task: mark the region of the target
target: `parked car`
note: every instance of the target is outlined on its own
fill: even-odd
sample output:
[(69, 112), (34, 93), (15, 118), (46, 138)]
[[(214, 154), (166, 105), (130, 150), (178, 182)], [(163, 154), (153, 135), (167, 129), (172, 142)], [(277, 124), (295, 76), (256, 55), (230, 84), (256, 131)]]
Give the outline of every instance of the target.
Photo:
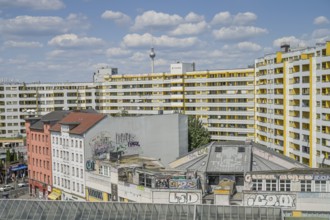
[(0, 187), (0, 191), (4, 192), (2, 191), (8, 191), (12, 189), (14, 189), (14, 187), (10, 185), (5, 185), (2, 187)]
[(28, 183), (22, 182), (23, 183), (18, 183), (18, 187), (27, 187), (28, 185)]

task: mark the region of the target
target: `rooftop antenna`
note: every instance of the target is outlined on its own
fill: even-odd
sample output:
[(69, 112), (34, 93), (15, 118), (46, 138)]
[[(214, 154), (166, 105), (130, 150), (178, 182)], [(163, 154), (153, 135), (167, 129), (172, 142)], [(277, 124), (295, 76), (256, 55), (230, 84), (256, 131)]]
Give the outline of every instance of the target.
[(156, 55), (154, 51), (154, 48), (152, 47), (150, 52), (149, 55), (151, 59), (151, 65), (152, 73), (154, 73), (154, 59)]

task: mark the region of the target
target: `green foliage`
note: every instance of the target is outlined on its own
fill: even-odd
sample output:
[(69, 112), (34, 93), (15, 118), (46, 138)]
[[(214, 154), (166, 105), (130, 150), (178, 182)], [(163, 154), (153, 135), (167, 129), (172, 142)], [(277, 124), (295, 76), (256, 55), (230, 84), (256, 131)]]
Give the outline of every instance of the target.
[(6, 154), (6, 162), (7, 164), (10, 163), (11, 159), (11, 153), (9, 149), (7, 149)]
[(203, 125), (201, 121), (193, 116), (189, 116), (188, 119), (188, 151), (191, 151), (201, 146), (209, 143), (210, 141), (210, 135), (208, 131)]
[(13, 160), (14, 162), (18, 161), (18, 157), (17, 153), (13, 150)]

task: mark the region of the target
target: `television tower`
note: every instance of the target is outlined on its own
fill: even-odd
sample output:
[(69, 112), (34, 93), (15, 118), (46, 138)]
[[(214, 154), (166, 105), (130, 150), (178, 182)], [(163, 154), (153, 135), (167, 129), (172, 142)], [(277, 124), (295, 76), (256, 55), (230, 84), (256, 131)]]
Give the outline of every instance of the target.
[(153, 49), (152, 47), (149, 55), (151, 59), (151, 63), (152, 73), (154, 73), (154, 59), (156, 55), (154, 51), (154, 47)]

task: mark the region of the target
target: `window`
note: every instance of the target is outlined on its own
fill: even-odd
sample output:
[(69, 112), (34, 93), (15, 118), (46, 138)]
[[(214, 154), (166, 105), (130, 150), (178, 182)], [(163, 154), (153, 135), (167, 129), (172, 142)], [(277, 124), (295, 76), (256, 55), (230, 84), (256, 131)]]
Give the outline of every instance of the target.
[(72, 176), (76, 175), (75, 174), (75, 169), (76, 168), (72, 167)]
[(83, 178), (83, 169), (81, 169), (81, 178)]
[(76, 152), (76, 162), (78, 162), (78, 154)]
[(83, 161), (83, 157), (81, 153), (80, 158), (80, 163), (84, 162)]
[(84, 186), (85, 185), (81, 184), (81, 193), (84, 193)]
[(75, 183), (74, 181), (72, 187), (75, 192)]
[(253, 185), (252, 190), (255, 191), (261, 191), (262, 189), (262, 180), (260, 179), (255, 179), (252, 181)]
[(79, 177), (79, 168), (76, 168), (76, 177)]
[(326, 192), (326, 182), (325, 180), (319, 181), (321, 180), (316, 180), (315, 183), (315, 192)]
[(72, 157), (71, 160), (74, 161), (74, 153), (72, 153)]
[(77, 183), (77, 192), (79, 192), (79, 183)]
[(301, 185), (301, 192), (311, 192), (311, 180), (302, 180), (300, 181)]
[(280, 191), (290, 191), (291, 185), (291, 181), (289, 180), (280, 180)]
[(276, 191), (277, 189), (276, 185), (277, 181), (275, 180), (266, 180), (266, 191)]
[(88, 188), (88, 196), (89, 196), (100, 199), (101, 200), (103, 200), (103, 193), (100, 191), (93, 189)]
[(147, 187), (151, 187), (151, 181), (152, 183), (151, 177), (150, 175), (142, 173), (140, 173), (139, 176), (139, 185), (145, 186)]

